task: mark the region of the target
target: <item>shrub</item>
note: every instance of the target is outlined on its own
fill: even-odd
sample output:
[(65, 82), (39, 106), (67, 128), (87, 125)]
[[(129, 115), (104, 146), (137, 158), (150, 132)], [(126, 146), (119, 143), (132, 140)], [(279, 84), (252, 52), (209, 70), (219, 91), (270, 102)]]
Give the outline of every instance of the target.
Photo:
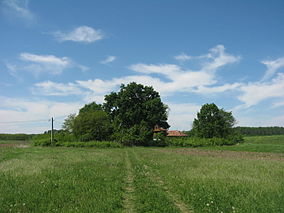
[(166, 136), (164, 132), (158, 132), (160, 133), (155, 133), (153, 137), (153, 140), (148, 144), (151, 146), (158, 146), (162, 147), (167, 146), (167, 142), (168, 138)]
[(183, 138), (171, 138), (167, 140), (166, 141), (167, 145), (170, 146), (176, 146), (187, 147), (187, 146), (194, 147), (209, 146), (213, 146), (230, 145), (235, 144), (235, 141), (230, 140), (232, 139), (224, 138), (206, 138), (190, 137), (187, 137)]
[(49, 139), (38, 139), (40, 140), (35, 140), (31, 143), (35, 146), (54, 146), (55, 144), (55, 142), (51, 142), (51, 140)]
[(118, 143), (119, 142), (105, 141), (91, 141), (89, 142), (58, 142), (55, 144), (56, 146), (71, 147), (88, 147), (105, 148), (119, 148), (123, 147), (122, 144)]

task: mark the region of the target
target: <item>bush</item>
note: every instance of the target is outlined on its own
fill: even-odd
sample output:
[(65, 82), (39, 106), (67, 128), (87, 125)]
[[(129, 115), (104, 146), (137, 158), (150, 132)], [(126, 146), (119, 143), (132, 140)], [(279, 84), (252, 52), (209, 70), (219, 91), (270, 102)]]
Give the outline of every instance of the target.
[(88, 142), (58, 142), (55, 144), (56, 146), (71, 147), (88, 147), (105, 148), (121, 148), (123, 147), (122, 144), (116, 142), (106, 141), (92, 141)]
[(183, 138), (171, 138), (167, 140), (166, 141), (166, 142), (168, 146), (172, 146), (189, 147), (187, 146), (193, 147), (210, 146), (214, 146), (231, 145), (235, 144), (238, 139), (238, 138), (231, 139), (227, 138), (206, 138), (190, 137), (187, 137)]
[(52, 146), (71, 147), (87, 147), (106, 148), (119, 148), (123, 147), (123, 145), (117, 142), (107, 141), (99, 141), (81, 142), (68, 142), (58, 141), (54, 140), (54, 142), (51, 142), (50, 139), (38, 139), (40, 140), (35, 140), (33, 143), (34, 146)]
[(124, 128), (117, 130), (112, 136), (113, 139), (117, 141), (118, 141), (124, 145), (129, 146), (135, 145), (140, 146), (145, 146), (149, 145), (149, 143), (153, 138), (153, 133), (152, 129), (147, 127), (147, 123), (142, 121), (140, 124), (136, 124), (128, 129)]
[(153, 140), (148, 144), (151, 146), (157, 146), (162, 147), (167, 146), (167, 142), (168, 138), (166, 136), (164, 132), (158, 132), (160, 133), (155, 133), (153, 137)]
[(35, 146), (54, 146), (56, 142), (51, 142), (51, 140), (49, 139), (38, 139), (40, 140), (35, 140), (31, 143)]

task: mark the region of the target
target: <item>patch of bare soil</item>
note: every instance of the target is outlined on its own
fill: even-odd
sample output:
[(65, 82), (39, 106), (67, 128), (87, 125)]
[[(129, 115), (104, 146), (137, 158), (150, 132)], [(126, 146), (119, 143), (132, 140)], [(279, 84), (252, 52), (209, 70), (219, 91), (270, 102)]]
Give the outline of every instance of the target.
[(17, 144), (0, 144), (0, 147), (12, 147), (16, 145)]
[(239, 158), (250, 159), (267, 160), (271, 160), (284, 161), (284, 154), (274, 153), (266, 153), (250, 152), (240, 151), (210, 150), (205, 150), (189, 148), (179, 148), (170, 150), (162, 149), (152, 149), (154, 150), (164, 152), (171, 152), (188, 155), (203, 156), (213, 157), (230, 158)]
[(12, 147), (23, 148), (27, 148), (30, 146), (26, 144), (0, 144), (0, 148), (3, 147)]

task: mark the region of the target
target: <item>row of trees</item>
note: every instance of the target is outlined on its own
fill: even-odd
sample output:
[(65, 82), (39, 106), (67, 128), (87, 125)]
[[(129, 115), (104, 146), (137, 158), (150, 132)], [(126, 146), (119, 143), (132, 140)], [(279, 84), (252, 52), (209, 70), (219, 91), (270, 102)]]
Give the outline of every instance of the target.
[(153, 132), (153, 127), (157, 124), (165, 128), (169, 127), (167, 120), (168, 115), (167, 112), (168, 107), (162, 103), (159, 93), (155, 91), (152, 87), (144, 86), (133, 82), (126, 86), (122, 84), (119, 92), (113, 92), (110, 94), (105, 96), (105, 103), (101, 105), (94, 102), (86, 105), (82, 108), (80, 110), (78, 115), (72, 114), (68, 116), (63, 125), (63, 129), (75, 135), (80, 141), (100, 140), (115, 140), (124, 144), (147, 145), (152, 140)]
[[(105, 103), (101, 105), (94, 102), (86, 105), (80, 109), (78, 115), (74, 114), (69, 115), (63, 125), (63, 129), (68, 132), (74, 134), (76, 138), (82, 141), (99, 140), (97, 141), (110, 140), (114, 140), (122, 143), (126, 145), (149, 145), (153, 138), (153, 128), (156, 124), (165, 129), (170, 128), (167, 122), (168, 114), (168, 108), (161, 100), (159, 93), (155, 91), (152, 87), (144, 86), (133, 82), (126, 86), (122, 84), (119, 92), (113, 92), (105, 96)], [(234, 134), (232, 128), (235, 123), (235, 120), (231, 112), (227, 112), (219, 108), (214, 104), (204, 104), (193, 123), (193, 127), (190, 133), (195, 137), (204, 138), (227, 138)], [(160, 136), (156, 142), (162, 140), (163, 135)]]
[(235, 127), (234, 130), (239, 133), (245, 135), (250, 136), (254, 136), (271, 135), (283, 135), (284, 133), (284, 127), (280, 127), (274, 126), (276, 127)]
[(0, 134), (0, 140), (28, 140), (34, 136), (31, 134)]

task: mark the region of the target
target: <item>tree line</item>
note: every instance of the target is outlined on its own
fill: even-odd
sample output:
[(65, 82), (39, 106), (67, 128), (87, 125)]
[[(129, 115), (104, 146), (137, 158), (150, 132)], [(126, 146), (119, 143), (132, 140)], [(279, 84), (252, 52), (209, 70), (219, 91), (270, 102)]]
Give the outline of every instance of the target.
[(284, 127), (272, 126), (274, 127), (234, 127), (234, 130), (239, 133), (248, 136), (256, 136), (273, 135), (280, 135), (284, 134)]
[[(152, 87), (146, 86), (133, 82), (127, 85), (121, 85), (119, 92), (113, 92), (105, 96), (105, 102), (101, 105), (94, 102), (87, 104), (79, 110), (78, 115), (74, 114), (69, 115), (64, 121), (63, 128), (67, 133), (74, 135), (77, 140), (82, 141), (104, 141), (108, 140), (120, 142), (124, 145), (164, 145), (167, 143), (166, 138), (166, 131), (162, 131), (158, 133), (153, 132), (154, 125), (157, 125), (163, 129), (168, 129), (170, 126), (167, 121), (168, 117), (168, 106), (164, 104), (161, 100), (159, 93), (155, 91)], [(235, 123), (235, 119), (231, 112), (227, 112), (223, 109), (219, 109), (214, 103), (202, 105), (201, 109), (193, 123), (193, 127), (189, 135), (193, 137), (206, 139), (217, 138), (221, 138), (226, 139), (224, 143), (235, 143), (240, 142), (241, 137), (232, 130)]]

